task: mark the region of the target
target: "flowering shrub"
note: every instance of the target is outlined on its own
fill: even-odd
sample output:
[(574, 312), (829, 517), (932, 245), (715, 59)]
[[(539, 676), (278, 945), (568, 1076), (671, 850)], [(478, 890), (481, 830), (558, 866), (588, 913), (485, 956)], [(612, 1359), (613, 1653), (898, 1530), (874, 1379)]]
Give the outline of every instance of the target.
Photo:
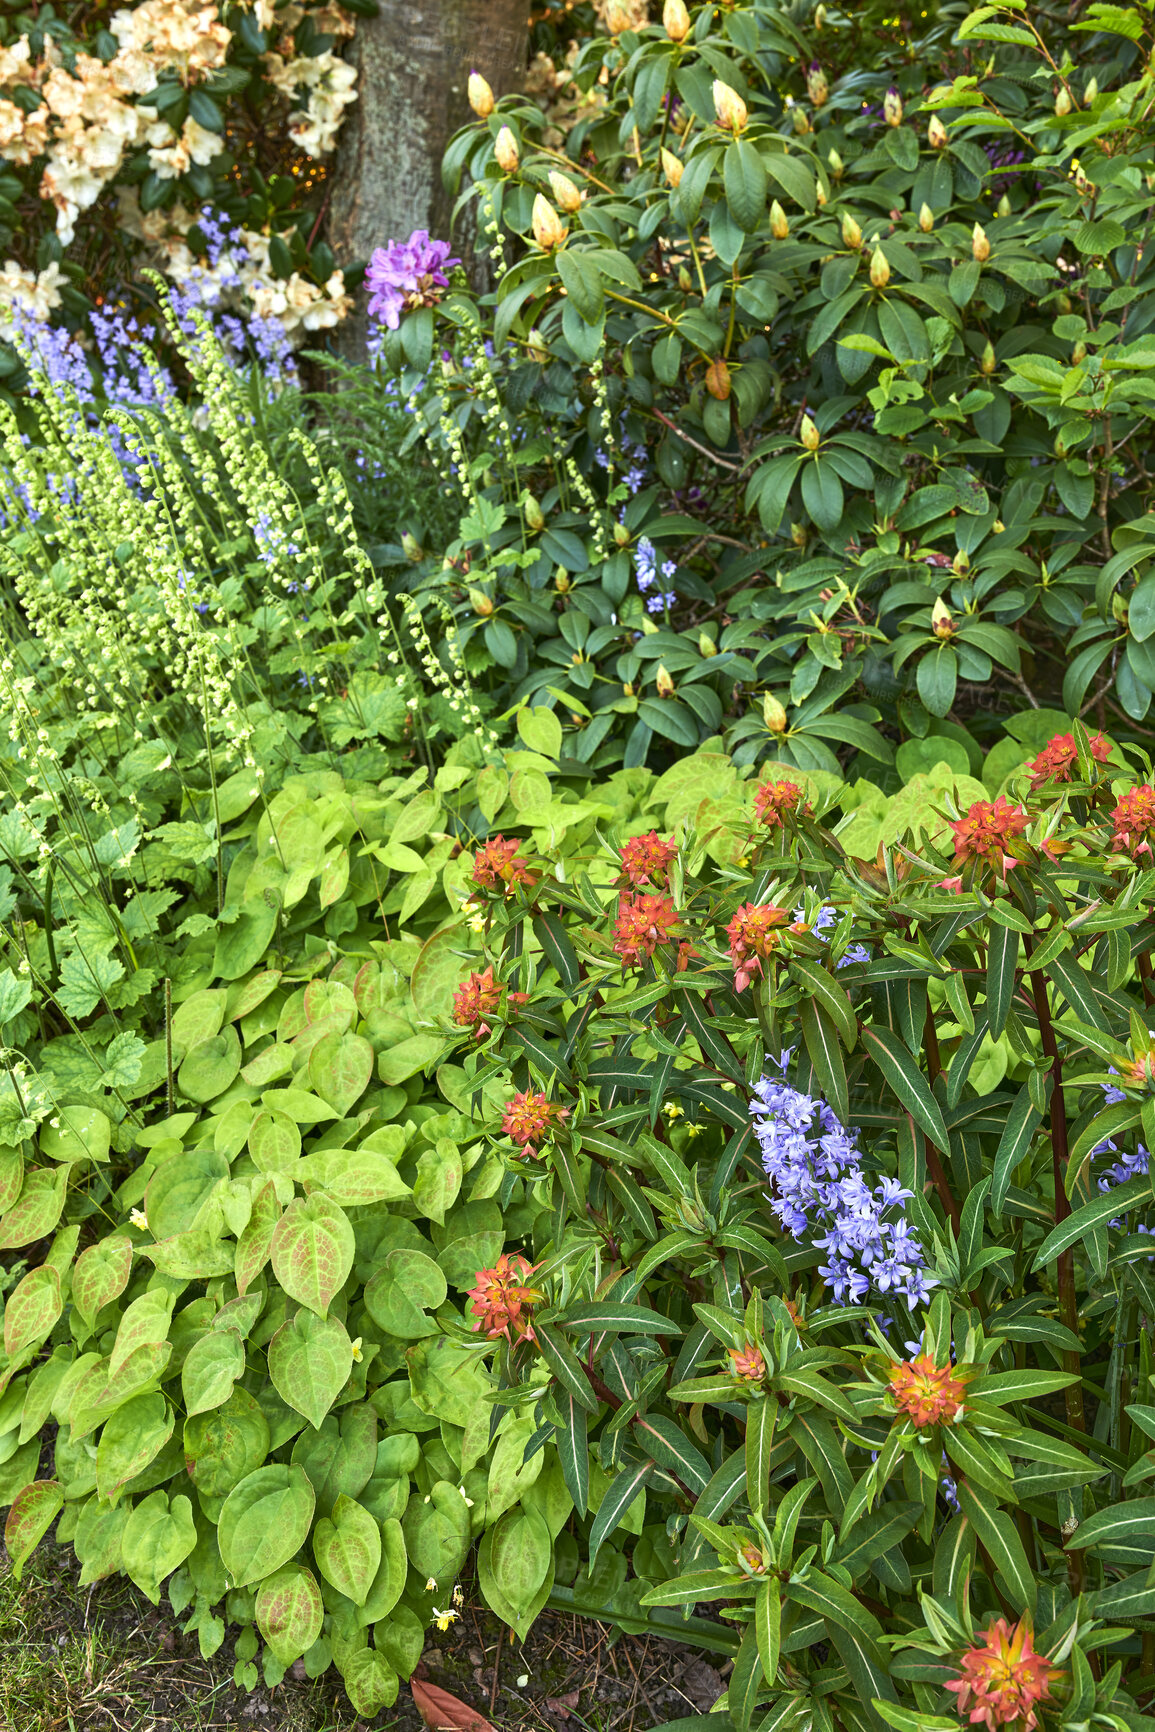
[(106, 14), (81, 7), (62, 17), (13, 10), (0, 30), (0, 249), (11, 254), (0, 272), (0, 337), (31, 323), (71, 326), (149, 264), (160, 269), (179, 294), (210, 310), (224, 302), (229, 312), (271, 323), (293, 341), (340, 321), (350, 304), (332, 253), (315, 239), (317, 211), (300, 202), (293, 175), (307, 195), (318, 183), (310, 164), (332, 153), (345, 109), (356, 97), (356, 72), (338, 52), (353, 32), (356, 13), (374, 9), (374, 0), (257, 6), (222, 11), (213, 0), (142, 0)]
[[(579, 46), (573, 77), (592, 105), (563, 136), (529, 95), (486, 104), (449, 153), (493, 246), (497, 287), (492, 296), (448, 295), (426, 424), (449, 485), (465, 493), (459, 533), (419, 574), (428, 618), (450, 598), (471, 668), (503, 710), (524, 699), (557, 707), (568, 757), (598, 769), (673, 757), (717, 736), (742, 760), (878, 775), (899, 742), (947, 733), (981, 757), (1023, 698), (1127, 732), (1148, 713), (1155, 672), (1147, 647), (1152, 587), (1142, 440), (1147, 418), (1150, 254), (1143, 241), (1151, 158), (1149, 28), (1139, 11), (1004, 8), (893, 23), (885, 9), (605, 5), (603, 30)], [(403, 319), (385, 354), (413, 369), (438, 347), (428, 307)]]
[[(1146, 1330), (1155, 1310), (1150, 1274), (1151, 946), (1155, 933), (1146, 831), (1126, 816), (1152, 800), (1149, 762), (1074, 723), (1024, 757), (998, 799), (939, 796), (929, 828), (861, 857), (826, 785), (771, 770), (742, 782), (722, 757), (689, 758), (665, 774), (631, 823), (558, 847), (545, 823), (521, 842), (522, 873), (473, 893), (489, 980), (527, 1001), (459, 1034), (461, 1063), (513, 1195), (531, 1195), (532, 1327), (510, 1328), (495, 1296), (490, 1350), (506, 1403), (535, 1426), (533, 1447), (564, 1474), (577, 1546), (559, 1547), (550, 1602), (640, 1619), (652, 1608), (715, 1608), (703, 1639), (735, 1655), (718, 1725), (837, 1723), (944, 1732), (957, 1723), (1144, 1726), (1146, 1621), (1152, 1614)], [(763, 911), (765, 944), (736, 955), (735, 922)], [(622, 1548), (631, 1558), (628, 1578), (606, 1562)]]

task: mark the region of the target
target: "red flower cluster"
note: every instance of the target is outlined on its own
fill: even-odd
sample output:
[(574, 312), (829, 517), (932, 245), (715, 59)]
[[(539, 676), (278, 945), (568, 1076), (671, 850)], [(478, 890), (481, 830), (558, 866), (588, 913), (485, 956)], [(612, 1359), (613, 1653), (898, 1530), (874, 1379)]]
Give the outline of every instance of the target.
[[(472, 972), (465, 983), (456, 990), (453, 1002), (452, 1021), (459, 1026), (475, 1028), (478, 1040), (489, 1034), (490, 1028), (484, 1018), (491, 1016), (498, 1010), (506, 990), (504, 983), (496, 981), (491, 964), (482, 973)], [(528, 993), (514, 992), (508, 995), (509, 1007), (524, 1005), (528, 1000)]]
[(531, 884), (535, 881), (524, 860), (519, 857), (519, 839), (497, 836), (486, 843), (475, 854), (472, 882), (482, 888), (493, 889), (502, 883), (509, 891), (516, 882)]
[(563, 1122), (571, 1110), (550, 1101), (545, 1094), (526, 1090), (514, 1096), (504, 1112), (501, 1128), (529, 1157), (537, 1157), (539, 1145), (555, 1127)]
[(738, 910), (726, 929), (730, 944), (730, 954), (735, 973), (735, 989), (742, 992), (762, 970), (762, 963), (778, 945), (778, 929), (790, 924), (790, 916), (786, 911), (773, 905), (747, 903)]
[(811, 810), (809, 803), (805, 802), (802, 790), (796, 783), (785, 780), (762, 783), (755, 792), (754, 803), (756, 817), (759, 822), (770, 828), (782, 825), (784, 814), (793, 813), (802, 816)]
[(626, 894), (621, 897), (614, 929), (613, 949), (626, 966), (637, 966), (643, 958), (652, 957), (657, 946), (670, 938), (679, 918), (670, 897), (654, 893), (644, 893), (634, 896)]
[(954, 1368), (951, 1364), (939, 1367), (929, 1354), (920, 1354), (908, 1362), (895, 1367), (890, 1374), (890, 1387), (896, 1406), (909, 1417), (917, 1428), (945, 1423), (953, 1423), (962, 1410), (966, 1392), (965, 1383), (952, 1375)]
[(622, 872), (631, 885), (637, 888), (652, 881), (665, 883), (670, 862), (677, 856), (677, 846), (673, 839), (660, 839), (654, 830), (645, 835), (634, 837), (624, 844), (620, 853)]
[(991, 1732), (1014, 1723), (1021, 1732), (1031, 1732), (1038, 1725), (1037, 1704), (1050, 1697), (1052, 1679), (1058, 1670), (1033, 1648), (1033, 1631), (1028, 1617), (1023, 1617), (1013, 1628), (1001, 1616), (982, 1634), (982, 1638), (960, 1658), (961, 1675), (945, 1687), (956, 1694), (958, 1715), (966, 1715), (971, 1724), (984, 1723)]
[[(1031, 789), (1035, 790), (1049, 781), (1065, 782), (1070, 781), (1077, 757), (1077, 748), (1074, 738), (1070, 733), (1053, 737), (1039, 754), (1027, 767), (1032, 774)], [(1105, 764), (1110, 754), (1110, 745), (1100, 733), (1090, 740), (1090, 752), (1095, 761)]]
[(950, 823), (955, 842), (955, 858), (959, 862), (974, 858), (984, 860), (1000, 871), (1005, 870), (1007, 863), (1014, 864), (1014, 856), (1008, 853), (1008, 846), (1025, 831), (1030, 821), (1029, 814), (1020, 807), (1012, 806), (1003, 795), (993, 802), (979, 801), (974, 803), (963, 818)]
[(540, 1291), (524, 1284), (534, 1269), (523, 1256), (503, 1253), (493, 1268), (478, 1271), (475, 1277), (475, 1287), (469, 1291), (470, 1308), (475, 1318), (473, 1328), (491, 1338), (503, 1337), (510, 1342), (535, 1340), (531, 1318), (532, 1308), (544, 1298)]
[(1113, 830), (1112, 847), (1136, 858), (1143, 854), (1152, 855), (1152, 838), (1155, 834), (1155, 788), (1145, 785), (1132, 789), (1121, 797), (1112, 814)]

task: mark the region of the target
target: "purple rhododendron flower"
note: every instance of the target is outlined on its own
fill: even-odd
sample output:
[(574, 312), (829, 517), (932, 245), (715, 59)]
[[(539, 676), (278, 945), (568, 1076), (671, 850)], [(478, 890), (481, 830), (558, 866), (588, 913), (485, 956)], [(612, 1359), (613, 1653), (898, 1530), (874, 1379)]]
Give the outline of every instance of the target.
[(450, 255), (450, 242), (431, 240), (427, 231), (417, 230), (404, 242), (390, 241), (387, 246), (375, 250), (366, 271), (365, 282), (371, 293), (368, 309), (369, 317), (380, 319), (390, 329), (398, 329), (402, 312), (408, 308), (434, 304), (441, 296), (433, 290), (443, 290), (449, 287), (447, 271), (462, 261)]

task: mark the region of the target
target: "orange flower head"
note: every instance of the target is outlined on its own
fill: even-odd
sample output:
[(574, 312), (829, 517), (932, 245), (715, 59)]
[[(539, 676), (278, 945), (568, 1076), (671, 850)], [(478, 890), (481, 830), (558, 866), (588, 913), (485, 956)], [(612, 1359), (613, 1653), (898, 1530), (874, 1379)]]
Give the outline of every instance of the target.
[(539, 1144), (569, 1116), (569, 1109), (550, 1101), (545, 1094), (526, 1090), (514, 1096), (504, 1112), (501, 1128), (526, 1155), (536, 1159)]
[(1112, 847), (1137, 859), (1143, 855), (1152, 856), (1152, 839), (1155, 835), (1155, 788), (1146, 785), (1132, 789), (1119, 800), (1112, 814), (1113, 830)]
[(783, 825), (784, 814), (807, 815), (812, 808), (804, 799), (802, 789), (796, 784), (787, 780), (766, 781), (756, 790), (754, 798), (755, 815), (758, 821), (769, 828)]
[(491, 1031), (484, 1018), (493, 1015), (499, 1007), (505, 990), (504, 983), (495, 980), (492, 965), (481, 972), (472, 971), (467, 980), (454, 993), (452, 1019), (457, 1026), (474, 1028), (480, 1040)]
[(742, 991), (762, 970), (762, 963), (778, 945), (778, 929), (788, 925), (791, 918), (786, 911), (773, 905), (748, 903), (739, 908), (726, 929), (730, 944), (730, 954), (735, 973), (735, 990)]
[(662, 840), (654, 830), (645, 835), (632, 838), (623, 845), (620, 855), (623, 876), (636, 888), (651, 882), (665, 882), (670, 862), (676, 857), (677, 847), (672, 838)]
[(908, 1416), (916, 1427), (920, 1428), (943, 1423), (954, 1423), (962, 1414), (966, 1391), (965, 1383), (952, 1375), (954, 1367), (950, 1364), (938, 1367), (930, 1355), (924, 1353), (903, 1364), (894, 1367), (889, 1378), (890, 1389), (897, 1408)]
[(744, 1349), (732, 1348), (728, 1350), (731, 1374), (742, 1384), (757, 1385), (763, 1382), (766, 1371), (765, 1359), (757, 1347), (748, 1347)]
[(1025, 831), (1030, 821), (1028, 813), (1020, 807), (1013, 807), (1003, 795), (993, 802), (981, 801), (973, 803), (965, 817), (949, 823), (955, 839), (955, 859), (960, 862), (973, 858), (982, 859), (999, 870), (1004, 870), (1010, 844)]
[(670, 897), (655, 893), (644, 893), (634, 896), (625, 893), (620, 899), (614, 930), (613, 950), (626, 966), (637, 966), (643, 958), (652, 957), (658, 945), (670, 939), (679, 918)]
[(956, 1695), (959, 1717), (966, 1716), (971, 1724), (984, 1723), (990, 1732), (1012, 1724), (1021, 1732), (1033, 1732), (1038, 1723), (1037, 1705), (1050, 1697), (1052, 1680), (1059, 1670), (1033, 1649), (1033, 1632), (1029, 1618), (1024, 1616), (1013, 1628), (1005, 1618), (998, 1618), (960, 1659), (960, 1675), (945, 1686)]
[(1155, 1049), (1137, 1053), (1135, 1057), (1121, 1065), (1122, 1074), (1130, 1081), (1138, 1086), (1150, 1089), (1155, 1086)]
[[(1027, 768), (1032, 774), (1031, 790), (1039, 788), (1049, 781), (1064, 782), (1071, 780), (1077, 757), (1077, 748), (1074, 738), (1070, 733), (1053, 737)], [(1110, 746), (1100, 733), (1090, 740), (1090, 751), (1096, 762), (1106, 762), (1110, 754)]]
[(497, 836), (484, 844), (475, 855), (472, 882), (480, 887), (492, 890), (504, 884), (507, 895), (516, 882), (531, 884), (535, 881), (524, 860), (519, 857), (520, 842), (516, 839)]
[(747, 1575), (762, 1575), (766, 1573), (767, 1565), (761, 1552), (753, 1543), (746, 1542), (739, 1547), (736, 1560), (739, 1566)]
[(503, 1337), (512, 1343), (522, 1340), (535, 1341), (531, 1318), (533, 1307), (545, 1297), (540, 1291), (525, 1284), (535, 1270), (523, 1256), (502, 1253), (494, 1268), (479, 1270), (475, 1277), (475, 1287), (469, 1291), (470, 1307), (475, 1319), (472, 1329), (483, 1332), (490, 1338)]

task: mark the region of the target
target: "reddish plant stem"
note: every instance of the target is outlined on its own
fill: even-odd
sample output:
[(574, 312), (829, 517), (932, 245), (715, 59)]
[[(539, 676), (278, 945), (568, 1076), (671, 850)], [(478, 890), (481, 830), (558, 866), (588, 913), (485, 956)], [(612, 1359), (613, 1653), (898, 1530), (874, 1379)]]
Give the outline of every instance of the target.
[(1155, 1002), (1155, 992), (1153, 988), (1152, 967), (1150, 953), (1145, 950), (1138, 953), (1136, 959), (1146, 1006), (1151, 1007)]

